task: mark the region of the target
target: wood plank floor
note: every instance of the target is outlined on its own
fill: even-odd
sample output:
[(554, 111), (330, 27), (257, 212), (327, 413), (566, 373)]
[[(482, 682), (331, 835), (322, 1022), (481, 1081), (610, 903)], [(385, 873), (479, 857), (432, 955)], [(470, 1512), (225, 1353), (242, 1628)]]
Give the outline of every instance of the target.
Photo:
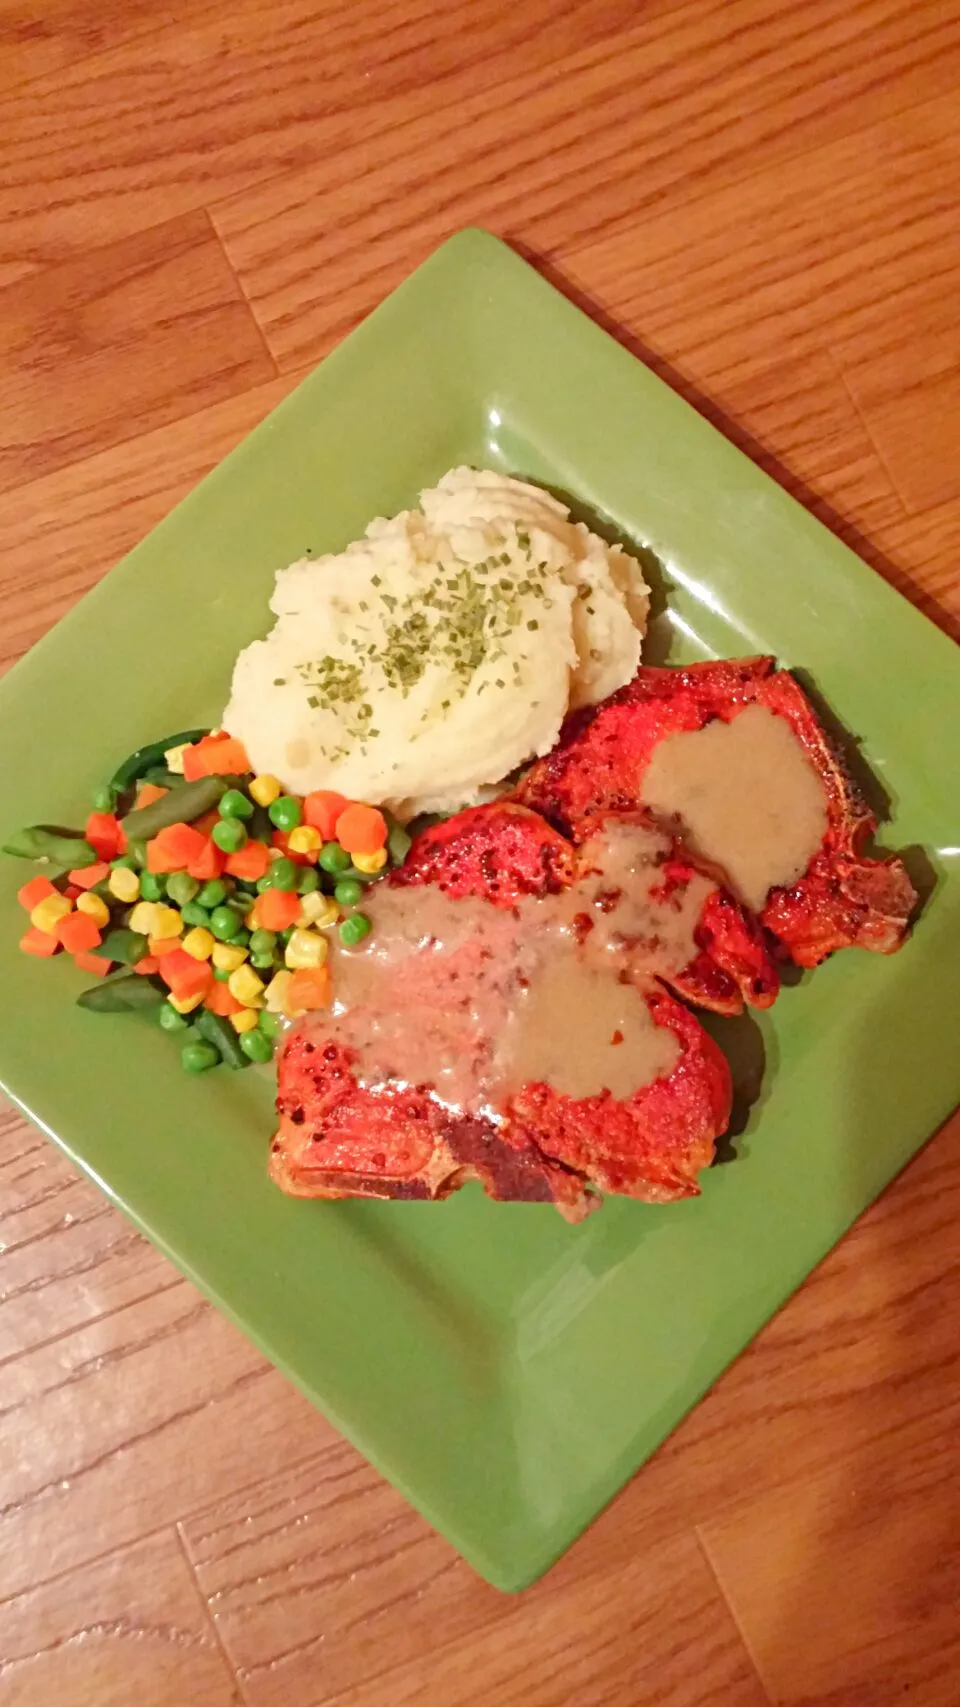
[[(444, 236), (472, 222), (501, 234), (663, 375), (948, 632), (960, 637), (960, 131), (960, 9), (948, 0), (650, 0), (455, 0), (236, 0), (227, 15), (208, 0), (0, 0), (0, 665), (29, 647)], [(956, 1707), (960, 1693), (960, 1120), (944, 1129), (554, 1571), (526, 1594), (506, 1600), (486, 1585), (45, 1141), (9, 1112), (0, 1116), (0, 1707), (182, 1707), (515, 1707), (766, 1707)]]

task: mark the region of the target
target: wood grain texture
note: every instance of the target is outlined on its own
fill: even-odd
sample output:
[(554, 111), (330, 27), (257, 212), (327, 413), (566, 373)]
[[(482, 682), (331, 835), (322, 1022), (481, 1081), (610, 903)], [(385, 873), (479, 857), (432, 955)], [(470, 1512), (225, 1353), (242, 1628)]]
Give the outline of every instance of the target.
[(274, 377), (275, 367), (249, 308), (204, 212), (200, 211), (79, 257), (51, 272), (9, 286), (0, 293), (0, 358), (6, 375), (4, 411), (0, 415), (0, 492), (90, 455), (106, 447)]
[[(237, 0), (228, 13), (204, 1), (0, 0), (0, 668), (40, 636), (285, 394), (295, 380), (451, 230), (476, 220), (505, 235), (952, 634), (960, 635), (960, 344), (956, 334), (959, 12), (937, 0), (811, 0), (801, 9), (759, 0), (537, 0), (523, 8), (497, 0)], [(579, 1698), (596, 1707), (954, 1707), (960, 1670), (960, 1496), (954, 1467), (960, 1430), (960, 1118), (942, 1131), (547, 1578), (511, 1601), (486, 1586), (68, 1164), (11, 1112), (0, 1120), (0, 1707), (101, 1707), (132, 1700), (255, 1707), (557, 1707)]]
[(205, 1707), (239, 1707), (240, 1698), (235, 1679), (220, 1650), (207, 1613), (173, 1528), (71, 1573), (53, 1584), (29, 1590), (0, 1605), (0, 1698), (6, 1707), (39, 1707), (39, 1703), (96, 1703), (96, 1707), (126, 1707), (135, 1698), (158, 1704), (202, 1701)]

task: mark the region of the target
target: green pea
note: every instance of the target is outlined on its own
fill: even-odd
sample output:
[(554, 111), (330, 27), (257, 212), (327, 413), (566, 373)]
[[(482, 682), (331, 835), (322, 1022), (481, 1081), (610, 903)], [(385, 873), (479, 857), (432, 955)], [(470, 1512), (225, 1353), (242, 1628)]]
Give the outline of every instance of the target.
[(221, 798), (218, 809), (219, 815), (225, 819), (240, 819), (245, 820), (252, 817), (254, 810), (254, 804), (247, 796), (238, 789), (229, 789)]
[(232, 975), (231, 971), (225, 968), (217, 967), (213, 967), (213, 975), (215, 980), (222, 983), (227, 983)]
[(272, 1042), (259, 1027), (240, 1035), (240, 1047), (249, 1060), (259, 1063), (265, 1063), (271, 1060), (273, 1052)]
[(184, 1070), (191, 1073), (198, 1073), (206, 1071), (218, 1065), (220, 1058), (218, 1050), (211, 1045), (201, 1042), (192, 1042), (185, 1045), (181, 1052), (181, 1061)]
[(171, 873), (167, 881), (167, 893), (171, 901), (178, 906), (182, 907), (195, 900), (201, 887), (198, 881), (184, 871)]
[(262, 1009), (259, 1014), (259, 1026), (266, 1036), (273, 1041), (280, 1033), (282, 1028), (280, 1016), (266, 1009)]
[(279, 943), (285, 947), (290, 940), (296, 927), (291, 926), (286, 928), (279, 933)]
[(272, 886), (278, 890), (287, 891), (294, 891), (297, 887), (299, 879), (299, 869), (291, 859), (282, 858), (273, 862), (271, 870)]
[(334, 890), (334, 897), (339, 905), (349, 907), (356, 906), (362, 898), (364, 892), (361, 884), (352, 878), (343, 878), (336, 883)]
[(258, 880), (256, 886), (257, 892), (261, 894), (273, 887), (273, 866), (271, 866), (261, 879)]
[(237, 930), (235, 934), (230, 940), (230, 945), (237, 947), (248, 947), (250, 940), (250, 933), (248, 929), (242, 928)]
[(218, 821), (213, 827), (211, 834), (212, 840), (220, 849), (228, 854), (238, 852), (247, 843), (247, 832), (242, 823), (236, 818), (226, 818)]
[(300, 801), (293, 796), (281, 795), (268, 806), (268, 816), (275, 827), (283, 831), (289, 831), (298, 827), (302, 821), (302, 807)]
[(95, 812), (112, 813), (116, 802), (116, 796), (113, 789), (108, 785), (96, 790), (93, 795), (93, 805)]
[(228, 906), (222, 905), (215, 908), (209, 916), (209, 928), (217, 939), (221, 941), (232, 941), (241, 927), (239, 918), (235, 911)]
[(345, 946), (354, 946), (360, 943), (372, 929), (372, 923), (368, 916), (361, 912), (356, 912), (341, 922), (338, 928), (340, 939)]
[(192, 927), (209, 928), (210, 922), (210, 913), (196, 901), (191, 901), (181, 907), (181, 916), (185, 925)]
[(266, 929), (261, 928), (253, 931), (250, 941), (251, 954), (272, 954), (275, 949), (277, 940), (276, 933)]
[(297, 887), (299, 894), (304, 895), (317, 891), (320, 886), (320, 879), (316, 870), (312, 867), (307, 867), (301, 873)]
[(209, 910), (219, 905), (225, 900), (230, 892), (226, 883), (219, 879), (214, 879), (204, 884), (196, 898), (198, 904)]
[(141, 875), (140, 887), (141, 898), (153, 902), (162, 900), (165, 894), (165, 880), (161, 875), (145, 872)]
[(189, 1021), (171, 1006), (166, 1000), (158, 1011), (158, 1018), (160, 1026), (165, 1030), (171, 1032), (180, 1032), (189, 1029)]
[(276, 958), (273, 952), (250, 953), (250, 963), (254, 969), (259, 971), (273, 969), (276, 964)]
[(342, 874), (348, 870), (352, 863), (350, 854), (343, 849), (338, 842), (334, 841), (324, 844), (320, 851), (317, 862), (320, 867), (329, 874), (337, 876)]

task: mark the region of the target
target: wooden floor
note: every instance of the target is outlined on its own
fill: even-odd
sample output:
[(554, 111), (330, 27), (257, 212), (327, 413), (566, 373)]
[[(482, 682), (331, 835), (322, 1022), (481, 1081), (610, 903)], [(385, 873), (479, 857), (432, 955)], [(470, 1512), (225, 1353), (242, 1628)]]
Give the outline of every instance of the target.
[[(507, 238), (658, 370), (944, 628), (960, 633), (960, 8), (955, 0), (434, 0), (0, 0), (0, 655), (8, 662), (35, 640), (443, 236), (474, 221)], [(511, 1600), (484, 1585), (47, 1142), (8, 1113), (0, 1135), (0, 1707), (227, 1707), (567, 1707), (764, 1707), (958, 1707), (960, 1687), (960, 1123), (942, 1132), (601, 1519), (542, 1584)]]

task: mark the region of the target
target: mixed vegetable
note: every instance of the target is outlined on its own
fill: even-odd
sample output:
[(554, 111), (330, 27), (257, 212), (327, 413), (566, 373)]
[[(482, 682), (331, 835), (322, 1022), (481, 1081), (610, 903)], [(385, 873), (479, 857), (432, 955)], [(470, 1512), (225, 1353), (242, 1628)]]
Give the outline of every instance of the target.
[(285, 793), (275, 776), (253, 774), (244, 746), (226, 733), (190, 729), (134, 752), (97, 793), (83, 832), (51, 825), (35, 825), (16, 834), (2, 851), (59, 870), (31, 877), (17, 895), (30, 919), (20, 949), (37, 957), (71, 956), (79, 969), (99, 980), (76, 998), (83, 1009), (113, 1013), (155, 1007), (159, 1024), (180, 1042), (182, 1066), (189, 1073), (269, 1061), (284, 1022), (331, 1002), (327, 933), (335, 927), (344, 946), (357, 946), (370, 931), (371, 921), (361, 906), (367, 885), (406, 857), (411, 837), (387, 813), (326, 790), (300, 797)]

